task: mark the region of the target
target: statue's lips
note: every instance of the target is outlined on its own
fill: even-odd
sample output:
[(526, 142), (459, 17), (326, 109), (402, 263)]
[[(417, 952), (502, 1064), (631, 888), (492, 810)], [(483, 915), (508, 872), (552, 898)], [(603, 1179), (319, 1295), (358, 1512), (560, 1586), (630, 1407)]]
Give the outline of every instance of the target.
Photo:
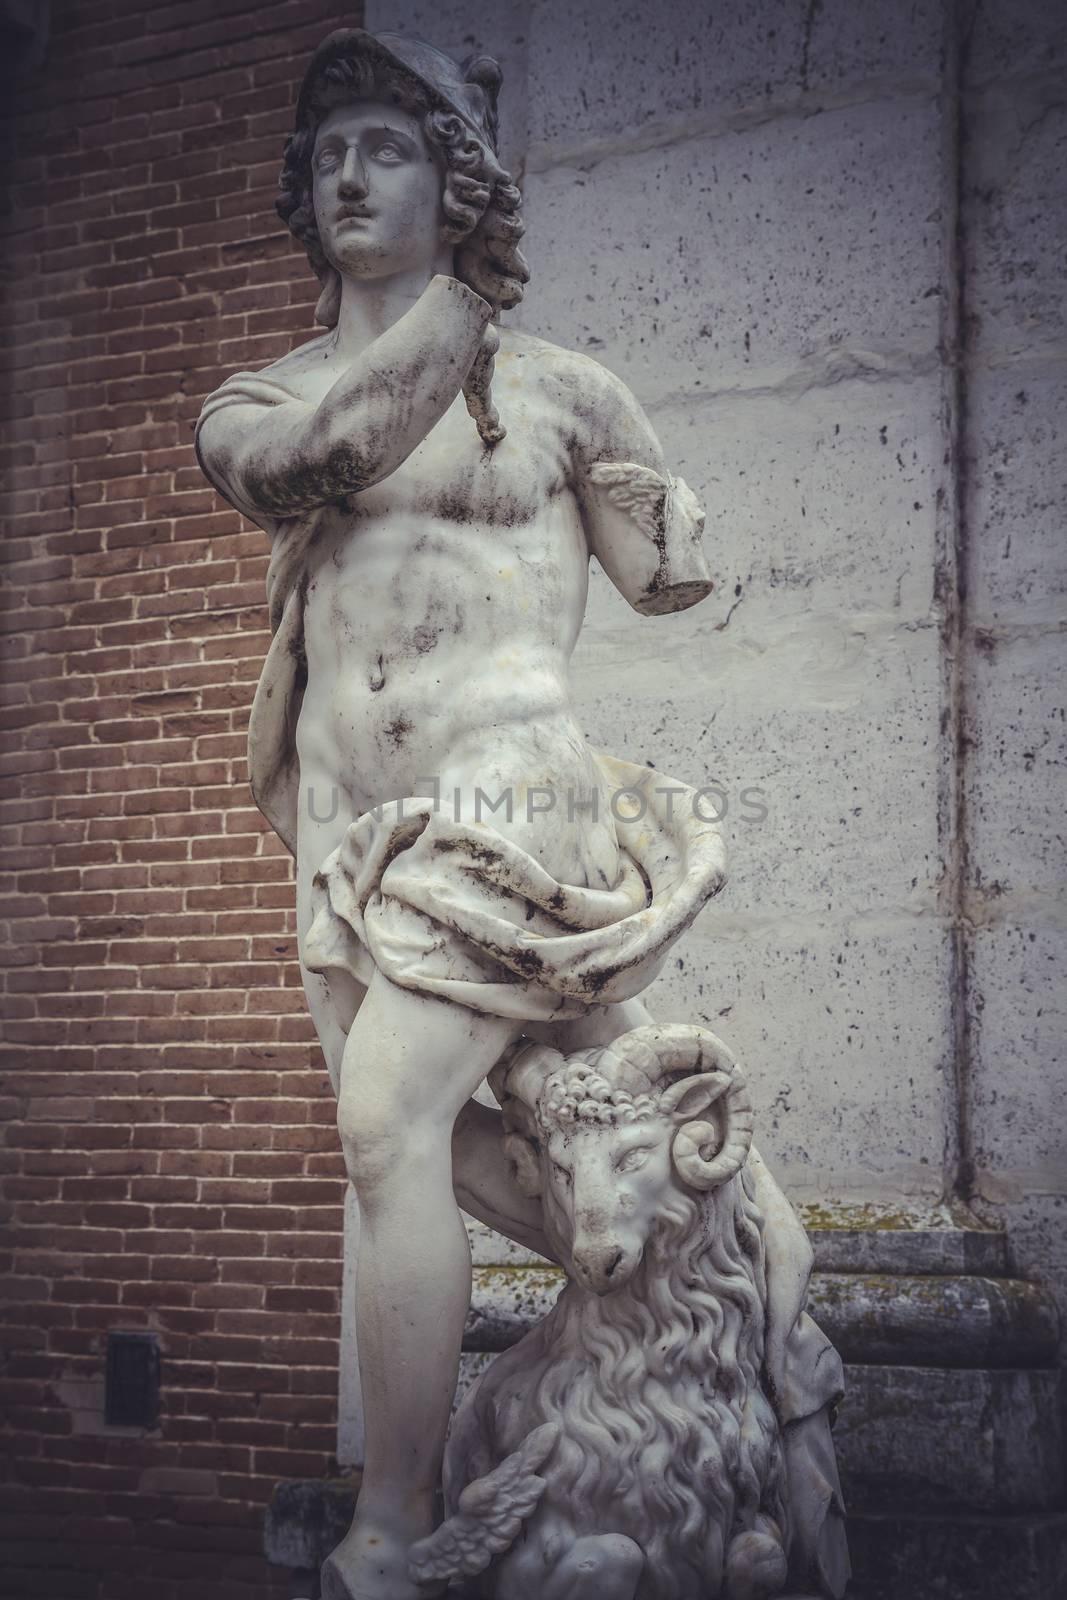
[(339, 228), (370, 221), (373, 214), (369, 212), (357, 211), (340, 213), (335, 220), (335, 226)]

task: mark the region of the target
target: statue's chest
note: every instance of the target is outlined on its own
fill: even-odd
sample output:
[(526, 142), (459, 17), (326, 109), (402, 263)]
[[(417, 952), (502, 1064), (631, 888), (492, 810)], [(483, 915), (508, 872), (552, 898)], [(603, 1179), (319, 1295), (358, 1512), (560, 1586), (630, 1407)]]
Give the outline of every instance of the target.
[(501, 412), (507, 436), (492, 448), (484, 445), (460, 397), (435, 427), (388, 479), (359, 496), (360, 510), (373, 515), (383, 511), (475, 526), (520, 527), (537, 521), (565, 487), (567, 469), (566, 449), (550, 419), (530, 406), (514, 402)]

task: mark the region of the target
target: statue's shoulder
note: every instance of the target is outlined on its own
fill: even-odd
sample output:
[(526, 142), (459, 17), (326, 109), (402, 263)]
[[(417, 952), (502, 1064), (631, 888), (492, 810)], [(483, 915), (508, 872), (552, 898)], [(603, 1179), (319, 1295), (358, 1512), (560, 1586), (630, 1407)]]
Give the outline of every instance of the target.
[(331, 333), (327, 331), (317, 335), (297, 346), (258, 371), (257, 376), (266, 378), (298, 392), (306, 376), (319, 370), (331, 340)]
[(633, 451), (633, 429), (643, 438), (648, 432), (648, 421), (637, 399), (616, 373), (580, 350), (568, 350), (527, 333), (505, 331), (497, 361), (502, 376), (513, 376), (534, 387), (554, 413), (578, 457), (595, 461), (602, 450), (609, 458), (619, 459), (619, 451)]
[(206, 399), (202, 419), (209, 413), (228, 403), (259, 404), (271, 407), (291, 400), (310, 400), (316, 397), (314, 380), (320, 376), (328, 335), (323, 334), (309, 340), (263, 367), (233, 373)]
[(636, 403), (623, 381), (590, 355), (563, 347), (524, 332), (504, 327), (501, 331), (501, 348), (497, 358), (498, 369), (512, 364), (516, 375), (549, 391), (555, 391), (567, 404), (577, 400), (584, 409), (602, 404), (614, 407), (623, 399)]

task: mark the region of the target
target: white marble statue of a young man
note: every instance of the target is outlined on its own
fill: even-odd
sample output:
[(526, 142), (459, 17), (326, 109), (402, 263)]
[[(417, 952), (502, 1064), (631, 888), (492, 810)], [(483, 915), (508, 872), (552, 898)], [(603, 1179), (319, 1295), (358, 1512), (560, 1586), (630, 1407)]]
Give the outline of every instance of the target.
[[(406, 1553), (429, 1529), (470, 1291), (469, 1247), (456, 1201), (512, 1237), (545, 1250), (538, 1205), (520, 1194), (504, 1159), (497, 1118), (470, 1097), (519, 1035), (547, 1038), (564, 1050), (609, 1040), (649, 1019), (637, 997), (677, 937), (723, 881), (720, 837), (677, 784), (590, 750), (573, 715), (567, 665), (583, 618), (590, 553), (639, 613), (664, 613), (697, 603), (711, 588), (699, 542), (703, 518), (690, 491), (669, 473), (646, 417), (622, 383), (592, 360), (492, 324), (523, 292), (519, 195), (495, 157), (497, 67), (485, 57), (463, 68), (419, 41), (343, 29), (318, 48), (305, 78), (284, 166), (279, 211), (304, 244), (323, 285), (317, 317), (329, 330), (259, 373), (237, 373), (206, 402), (196, 434), (200, 462), (214, 485), (272, 538), (269, 603), (275, 635), (253, 709), (250, 743), (253, 793), (296, 859), (299, 941), (308, 999), (337, 1095), (340, 1136), (361, 1209), (357, 1322), (366, 1434), (364, 1481), (353, 1527), (323, 1569), (326, 1600), (414, 1600)], [(813, 1326), (798, 1315), (811, 1254), (759, 1158), (753, 1160), (768, 1228), (774, 1286), (769, 1350), (787, 1413), (816, 1413), (835, 1389), (831, 1373), (814, 1385)]]

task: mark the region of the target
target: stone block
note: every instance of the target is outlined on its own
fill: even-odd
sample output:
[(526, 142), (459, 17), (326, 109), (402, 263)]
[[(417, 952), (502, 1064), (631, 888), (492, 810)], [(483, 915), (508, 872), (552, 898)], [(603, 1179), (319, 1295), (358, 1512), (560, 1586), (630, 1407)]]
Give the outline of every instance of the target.
[(966, 475), (968, 524), (971, 543), (968, 571), (970, 613), (979, 628), (1061, 622), (1067, 610), (1067, 544), (1063, 529), (1063, 462), (1067, 454), (1067, 371), (1041, 370), (1029, 364), (1022, 369), (976, 368), (968, 378), (967, 406), (969, 445)]
[(963, 213), (966, 240), (966, 303), (974, 355), (1002, 363), (1026, 356), (1045, 357), (1051, 342), (1062, 341), (1067, 333), (1067, 303), (1063, 294), (1063, 211), (1067, 165), (1067, 106), (1060, 73), (1044, 79), (994, 83), (970, 104), (965, 131), (966, 173)]
[(528, 331), (603, 358), (647, 404), (672, 396), (744, 387), (798, 389), (860, 373), (927, 371), (936, 365), (942, 278), (939, 110), (931, 100), (849, 106), (812, 119), (764, 124), (661, 149), (604, 158), (586, 171), (572, 165), (529, 176), (525, 187), (528, 230), (524, 246), (534, 274), (517, 316)]
[(1028, 1196), (1065, 1196), (1067, 1181), (1062, 1124), (1061, 1061), (1067, 1017), (1063, 978), (1067, 956), (1067, 928), (1008, 922), (976, 931), (970, 942), (970, 996), (974, 1053), (969, 1083), (978, 1195), (996, 1204), (1020, 1205)]
[(652, 407), (651, 417), (672, 470), (685, 478), (707, 509), (704, 546), (718, 590), (698, 613), (720, 626), (735, 604), (738, 621), (755, 593), (771, 617), (806, 616), (816, 601), (821, 611), (844, 613), (883, 611), (909, 620), (929, 618), (934, 601), (938, 495), (945, 482), (941, 385), (933, 375), (926, 379), (841, 382), (794, 395), (720, 395)]
[(1047, 1510), (1057, 1505), (1063, 1492), (1062, 1435), (1060, 1420), (1060, 1377), (1056, 1371), (985, 1371), (848, 1365), (845, 1372), (846, 1393), (833, 1434), (847, 1505), (857, 1510), (891, 1507), (895, 1510), (949, 1508), (977, 1511)]
[(872, 1208), (864, 1208), (871, 1213), (870, 1226), (821, 1226), (804, 1218), (815, 1255), (816, 1268), (825, 1272), (923, 1275), (932, 1274), (1003, 1276), (1010, 1270), (1006, 1235), (1001, 1230), (955, 1227), (946, 1220), (939, 1226), (912, 1226), (892, 1221)]
[(1067, 657), (1060, 630), (1034, 628), (1015, 636), (994, 632), (978, 632), (971, 656), (972, 674), (968, 726), (971, 743), (968, 776), (968, 816), (972, 886), (977, 900), (972, 915), (976, 921), (1001, 920), (1005, 909), (999, 905), (1006, 893), (1032, 896), (1021, 909), (1023, 920), (1042, 918), (1053, 904), (1062, 881), (1064, 854), (1064, 778), (1067, 767)]
[(1010, 5), (980, 4), (973, 9), (966, 61), (966, 82), (974, 87), (991, 78), (999, 80), (1019, 75), (1040, 72), (1067, 63), (1067, 14), (1060, 0), (1013, 0)]
[[(1060, 1318), (1060, 1361), (1067, 1365), (1067, 1193), (1063, 1192), (1063, 1165), (1061, 1161), (1057, 1183), (1059, 1193), (1051, 1183), (1043, 1193), (1034, 1189), (1014, 1199), (999, 1199), (995, 1203), (984, 1197), (977, 1201), (984, 1213), (996, 1218), (1009, 1231), (1013, 1270), (1027, 1273), (1045, 1285), (1047, 1291), (1057, 1304)], [(990, 1186), (990, 1174), (979, 1168), (979, 1191)]]
[(266, 1510), (264, 1524), (264, 1552), (268, 1561), (273, 1564), (316, 1573), (320, 1564), (346, 1533), (352, 1518), (361, 1479), (359, 1472), (341, 1478), (326, 1480), (296, 1480), (278, 1483)]
[(1058, 1318), (1053, 1300), (1037, 1286), (1016, 1279), (958, 1275), (911, 1276), (892, 1274), (833, 1273), (823, 1271), (812, 1275), (809, 1309), (847, 1363), (964, 1369), (1041, 1367), (1055, 1364), (1058, 1338)]
[(883, 1515), (852, 1515), (848, 1523), (854, 1581), (849, 1590), (849, 1600), (1008, 1600), (1060, 1600), (1067, 1591), (1067, 1516), (1035, 1514), (1016, 1516), (926, 1514), (900, 1515), (895, 1512)]
[(733, 0), (707, 8), (672, 0), (651, 10), (633, 0), (539, 0), (530, 11), (531, 157), (539, 165), (582, 143), (661, 136), (716, 118), (771, 115), (776, 109), (849, 95), (907, 91), (917, 84), (937, 86), (942, 9), (937, 0), (874, 8), (833, 0), (814, 6), (800, 0), (759, 7)]
[(722, 1035), (746, 1066), (756, 1109), (756, 1138), (788, 1196), (796, 1203), (832, 1199), (909, 1205), (941, 1197), (945, 1137), (954, 1097), (946, 1077), (944, 1041), (948, 1024), (948, 947), (945, 932), (932, 922), (900, 920), (884, 927), (798, 921), (787, 927), (769, 916), (762, 928), (729, 933), (723, 924), (698, 928), (647, 993), (649, 1007), (660, 1020), (704, 1023)]
[(910, 917), (932, 908), (941, 863), (936, 818), (939, 757), (937, 730), (941, 699), (937, 629), (880, 613), (843, 616), (822, 611), (777, 618), (768, 592), (744, 589), (729, 624), (717, 632), (714, 597), (682, 618), (638, 619), (611, 596), (596, 602), (575, 656), (576, 699), (581, 724), (594, 745), (655, 768), (671, 780), (709, 789), (704, 814), (723, 818), (730, 880), (710, 915), (779, 920), (801, 915), (868, 916), (903, 911)]

